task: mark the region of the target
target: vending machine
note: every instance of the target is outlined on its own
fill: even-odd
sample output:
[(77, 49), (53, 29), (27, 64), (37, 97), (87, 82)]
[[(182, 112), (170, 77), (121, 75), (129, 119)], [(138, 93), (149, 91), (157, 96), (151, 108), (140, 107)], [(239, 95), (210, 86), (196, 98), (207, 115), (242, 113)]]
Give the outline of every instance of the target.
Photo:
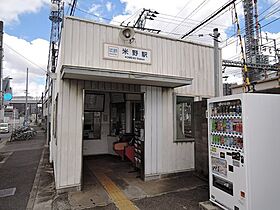
[(210, 200), (223, 209), (230, 210), (280, 210), (280, 95), (248, 93), (235, 95), (210, 99), (208, 101), (208, 131), (209, 135), (208, 139), (209, 147), (209, 172)]

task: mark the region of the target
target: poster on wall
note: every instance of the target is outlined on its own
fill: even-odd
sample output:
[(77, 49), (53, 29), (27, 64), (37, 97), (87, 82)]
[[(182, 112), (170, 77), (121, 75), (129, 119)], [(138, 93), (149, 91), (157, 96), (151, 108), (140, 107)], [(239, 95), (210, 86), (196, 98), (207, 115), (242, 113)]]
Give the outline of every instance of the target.
[(84, 107), (85, 111), (102, 112), (103, 112), (104, 108), (104, 104), (105, 96), (104, 94), (87, 93), (85, 95), (85, 100)]

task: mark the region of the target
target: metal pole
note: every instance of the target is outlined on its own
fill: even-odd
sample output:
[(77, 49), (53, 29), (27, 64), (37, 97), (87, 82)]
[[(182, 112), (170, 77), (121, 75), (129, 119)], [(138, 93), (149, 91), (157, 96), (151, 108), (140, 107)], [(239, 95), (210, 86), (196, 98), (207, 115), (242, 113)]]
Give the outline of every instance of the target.
[(26, 82), (26, 93), (25, 108), (25, 126), (29, 125), (28, 124), (28, 69), (27, 67)]
[(43, 127), (43, 117), (44, 119), (43, 111), (43, 107), (44, 105), (43, 101), (44, 97), (44, 93), (42, 91), (41, 105), (42, 103), (41, 114), (41, 124)]
[(221, 96), (220, 95), (220, 77), (221, 79), (220, 63), (219, 50), (218, 37), (221, 35), (218, 32), (218, 28), (214, 28), (216, 29), (213, 29), (214, 45), (214, 79), (215, 93), (215, 97)]
[(16, 109), (14, 109), (13, 112), (13, 133), (15, 130), (15, 126), (16, 128), (15, 123), (15, 119), (16, 113)]
[(4, 26), (3, 21), (0, 21), (0, 111), (1, 109), (0, 117), (0, 121), (3, 122), (4, 118), (3, 103), (3, 99), (2, 82), (3, 72), (2, 74), (3, 69), (3, 65), (2, 67), (3, 61), (3, 24)]

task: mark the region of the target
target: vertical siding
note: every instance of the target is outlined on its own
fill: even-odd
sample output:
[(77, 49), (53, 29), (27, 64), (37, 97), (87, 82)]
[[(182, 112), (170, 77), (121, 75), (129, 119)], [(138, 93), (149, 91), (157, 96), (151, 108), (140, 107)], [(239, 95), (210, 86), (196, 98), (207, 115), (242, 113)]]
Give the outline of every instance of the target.
[[(214, 96), (213, 50), (211, 47), (185, 42), (178, 40), (172, 40), (167, 38), (140, 33), (136, 33), (135, 37), (135, 41), (131, 44), (126, 43), (119, 38), (120, 28), (113, 26), (99, 24), (92, 22), (79, 20), (74, 18), (67, 18), (65, 21), (65, 26), (63, 30), (63, 36), (65, 40), (64, 46), (59, 53), (63, 54), (61, 63), (76, 66), (111, 69), (116, 70), (121, 70), (142, 72), (158, 74), (181, 76), (194, 79), (192, 85), (178, 90), (178, 92), (187, 93), (190, 95)], [(118, 45), (127, 45), (131, 47), (150, 49), (152, 52), (152, 65), (103, 59), (103, 51), (104, 43), (110, 43)]]
[(59, 103), (58, 110), (58, 128), (58, 146), (57, 155), (58, 157), (56, 165), (57, 165), (56, 172), (57, 170), (56, 179), (56, 185), (58, 189), (65, 187), (71, 186), (75, 186), (80, 184), (81, 176), (81, 161), (82, 147), (82, 112), (83, 114), (82, 106), (83, 108), (82, 101), (84, 84), (82, 81), (68, 80), (64, 80), (62, 83), (58, 99)]
[[(86, 89), (93, 90), (116, 91), (121, 91), (140, 92), (140, 86), (136, 85), (132, 85), (112, 83), (75, 80), (70, 80), (66, 79), (64, 80), (58, 80), (59, 85), (56, 85), (55, 92), (59, 92), (58, 96), (58, 111), (57, 146), (54, 145), (55, 138), (52, 135), (52, 144), (54, 147), (51, 152), (53, 157), (55, 172), (56, 188), (59, 189), (74, 186), (79, 186), (81, 183), (82, 157), (82, 137), (83, 97), (83, 90)], [(56, 88), (60, 87), (59, 91)], [(107, 105), (106, 109), (110, 108)]]
[(171, 89), (147, 86), (142, 86), (141, 90), (145, 93), (145, 141), (145, 174), (147, 177), (160, 174), (176, 172), (193, 169), (194, 167), (194, 143), (177, 143), (173, 142), (173, 90)]

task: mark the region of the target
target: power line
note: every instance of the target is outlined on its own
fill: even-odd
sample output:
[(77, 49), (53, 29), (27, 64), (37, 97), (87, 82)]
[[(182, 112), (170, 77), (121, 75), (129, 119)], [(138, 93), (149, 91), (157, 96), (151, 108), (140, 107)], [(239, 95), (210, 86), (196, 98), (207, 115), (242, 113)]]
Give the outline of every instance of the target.
[(115, 21), (109, 18), (100, 16), (98, 15), (93, 14), (84, 10), (77, 7), (76, 6), (76, 10), (80, 11), (81, 12), (95, 17), (103, 19), (108, 21), (113, 22), (120, 24), (121, 24), (121, 22)]
[[(167, 18), (158, 16), (156, 20), (155, 18), (155, 21), (163, 22), (165, 23), (179, 25), (178, 20)], [(181, 26), (194, 26), (198, 23), (196, 22), (200, 22), (201, 21), (196, 21), (192, 23), (190, 22), (186, 22), (181, 24)], [(228, 26), (224, 27), (226, 26), (222, 26), (220, 27), (224, 29), (228, 28)], [(208, 28), (211, 29), (209, 28), (213, 29), (214, 28), (210, 26), (206, 27)], [(171, 21), (166, 21), (166, 20), (170, 20)], [(217, 25), (214, 26), (217, 27)], [(167, 27), (168, 26), (164, 27), (167, 28)]]
[[(160, 15), (165, 16), (173, 18), (170, 20), (181, 21), (185, 19), (186, 18), (182, 17), (178, 16), (178, 17), (172, 15), (161, 13), (160, 12), (159, 17)], [(189, 21), (194, 21), (192, 22), (201, 23), (199, 22), (201, 21), (197, 20), (194, 19), (188, 18)], [(219, 24), (215, 24), (222, 27), (229, 27), (227, 25)]]
[[(226, 10), (220, 14), (212, 20), (205, 24), (203, 27), (205, 27), (217, 19), (223, 15), (227, 12), (229, 11)], [(240, 1), (234, 4), (238, 5), (240, 3), (241, 3), (242, 0), (238, 0)], [(216, 23), (216, 28), (218, 26)], [(201, 30), (200, 28), (199, 30)]]
[(189, 35), (202, 26), (215, 17), (219, 14), (225, 9), (236, 1), (237, 0), (232, 0), (230, 1), (223, 6), (207, 18), (205, 19), (199, 24), (194, 28), (188, 32), (183, 36), (180, 38), (183, 39)]
[(202, 6), (208, 1), (210, 0), (203, 0), (203, 2), (198, 5), (188, 16), (183, 19), (179, 25), (174, 28), (171, 32), (175, 31), (180, 25), (192, 15), (197, 13)]
[[(128, 17), (128, 18), (123, 21), (122, 20), (121, 26), (123, 24), (130, 19), (131, 19), (138, 14), (141, 9), (142, 8), (139, 9), (134, 13)], [(128, 22), (127, 24), (128, 26), (130, 22)]]
[[(259, 20), (259, 23), (263, 21), (267, 18), (280, 11), (280, 10), (275, 11), (275, 9), (269, 13), (265, 16)], [(236, 35), (237, 34), (233, 34), (224, 41), (223, 42), (229, 41), (228, 40)], [(245, 28), (242, 28), (241, 31), (242, 34), (245, 30)], [(265, 26), (260, 27), (262, 28)], [(264, 12), (260, 13), (263, 14), (263, 13)], [(278, 9), (277, 7), (276, 9)], [(255, 29), (254, 30), (255, 32)]]
[[(189, 0), (180, 11), (176, 14), (175, 18), (177, 18), (180, 13), (184, 10), (191, 1), (192, 0)], [(163, 29), (164, 31), (169, 25), (169, 24)]]
[[(280, 17), (277, 18), (269, 22), (262, 26), (262, 28), (263, 28), (279, 20), (280, 18)], [(238, 40), (235, 40), (231, 42), (222, 47), (223, 48), (237, 41)], [(234, 36), (231, 37), (224, 41), (224, 42), (228, 40)]]
[(5, 43), (4, 43), (10, 50), (14, 51), (14, 52), (22, 57), (29, 62), (35, 66), (39, 67), (38, 68), (46, 73), (47, 73), (47, 71), (37, 64), (27, 58), (23, 55), (17, 51), (15, 50), (7, 44)]
[(268, 10), (274, 6), (274, 5), (279, 3), (280, 1), (279, 0), (275, 2), (263, 11), (258, 15), (260, 16), (266, 12)]

